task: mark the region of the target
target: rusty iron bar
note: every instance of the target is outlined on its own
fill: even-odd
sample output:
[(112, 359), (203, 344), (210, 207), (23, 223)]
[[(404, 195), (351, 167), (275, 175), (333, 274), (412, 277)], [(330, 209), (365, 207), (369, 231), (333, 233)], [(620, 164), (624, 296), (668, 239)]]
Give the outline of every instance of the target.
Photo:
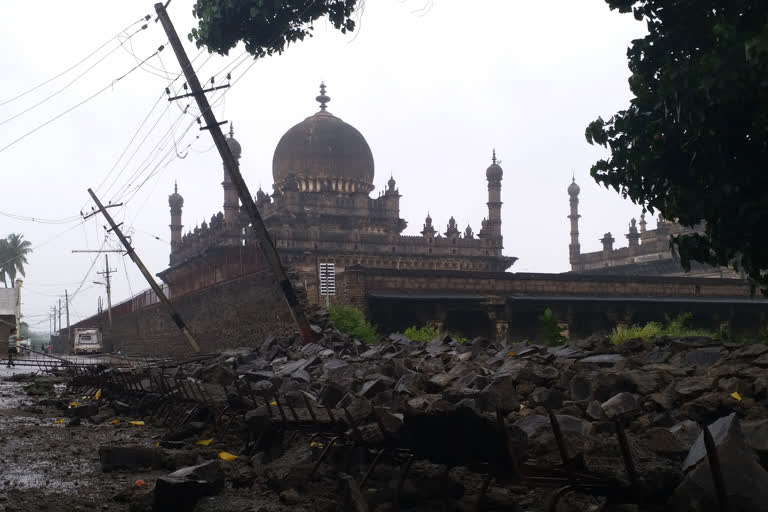
[(377, 466), (379, 462), (382, 457), (389, 449), (385, 448), (378, 451), (373, 460), (366, 471), (363, 475), (358, 485), (362, 489), (365, 485), (368, 480)]
[(414, 455), (410, 454), (406, 462), (401, 475), (393, 497), (393, 504), (395, 512), (400, 510), (400, 496), (406, 480), (409, 473), (412, 465), (415, 459)]
[(549, 497), (548, 512), (557, 512), (559, 502), (562, 497), (569, 492), (575, 490), (575, 485), (566, 485), (554, 491)]
[(569, 483), (574, 483), (574, 474), (572, 469), (570, 460), (568, 456), (564, 438), (558, 421), (554, 413), (550, 409), (546, 409), (548, 414), (552, 429), (558, 448), (561, 458)]
[(342, 408), (345, 414), (348, 423), (354, 434), (356, 440), (360, 445), (364, 445), (364, 440), (353, 419), (346, 406)]
[(316, 463), (313, 467), (308, 479), (312, 479), (323, 461), (327, 456), (331, 448), (341, 436), (333, 436), (328, 442)]
[(284, 397), (287, 399), (285, 401), (288, 408), (292, 415), (295, 422), (299, 423), (300, 420), (293, 405), (292, 405), (291, 401), (288, 397)]
[(504, 420), (504, 416), (500, 407), (496, 406), (496, 415), (497, 427), (500, 431), (504, 441), (503, 444), (502, 449), (506, 450), (509, 455), (509, 460), (514, 477), (522, 481), (526, 480), (520, 468), (516, 455), (508, 441), (508, 435)]
[(277, 394), (276, 392), (273, 397), (276, 405), (280, 413), (283, 422), (287, 422), (287, 417), (283, 408), (282, 407)]
[(631, 451), (622, 423), (621, 418), (617, 417), (614, 422), (618, 439), (619, 445), (633, 492), (637, 495), (638, 491), (638, 477), (632, 456)]
[(484, 479), (480, 490), (478, 494), (477, 501), (475, 505), (475, 511), (480, 512), (483, 508), (485, 500), (485, 496), (493, 480), (493, 475), (489, 472)]
[(729, 512), (728, 496), (721, 465), (719, 460), (719, 456), (716, 444), (707, 425), (700, 423), (700, 427), (702, 431), (703, 438), (711, 473), (713, 478), (714, 485), (717, 493), (720, 512)]
[(317, 418), (309, 400), (309, 399), (306, 395), (302, 393), (302, 397), (309, 414), (312, 419), (313, 422), (317, 423)]

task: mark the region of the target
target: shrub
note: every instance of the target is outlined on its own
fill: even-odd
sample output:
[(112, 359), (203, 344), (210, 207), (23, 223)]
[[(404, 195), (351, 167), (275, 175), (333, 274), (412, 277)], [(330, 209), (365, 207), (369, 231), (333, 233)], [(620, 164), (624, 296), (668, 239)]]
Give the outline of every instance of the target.
[(547, 308), (542, 316), (538, 317), (539, 323), (538, 340), (549, 345), (559, 345), (563, 344), (568, 340), (561, 333), (561, 329), (558, 321), (551, 309)]
[(359, 309), (351, 306), (339, 305), (330, 306), (329, 312), (331, 321), (338, 330), (343, 333), (349, 335), (366, 343), (375, 343), (378, 337), (377, 328), (366, 320), (363, 312)]
[(691, 336), (703, 336), (715, 338), (720, 336), (716, 333), (702, 329), (694, 329), (687, 326), (692, 317), (692, 313), (682, 313), (668, 322), (666, 326), (656, 322), (649, 322), (644, 325), (634, 325), (630, 326), (622, 325), (617, 326), (609, 336), (612, 343), (617, 344), (621, 344), (629, 339), (638, 338), (648, 341), (653, 337), (667, 336), (677, 338)]
[(427, 325), (420, 327), (412, 326), (405, 330), (404, 335), (411, 341), (423, 343), (429, 342), (439, 337), (439, 332), (436, 328)]

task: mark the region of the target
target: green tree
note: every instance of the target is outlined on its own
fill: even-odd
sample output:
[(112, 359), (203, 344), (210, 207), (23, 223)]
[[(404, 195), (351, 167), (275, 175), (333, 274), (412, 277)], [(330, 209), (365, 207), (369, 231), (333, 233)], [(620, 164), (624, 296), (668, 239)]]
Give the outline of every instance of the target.
[(326, 16), (335, 28), (345, 33), (354, 29), (355, 23), (352, 17), (358, 0), (196, 0), (192, 13), (198, 20), (198, 26), (192, 29), (189, 35), (190, 41), (194, 40), (198, 47), (205, 47), (210, 51), (225, 55), (241, 41), (245, 42), (245, 50), (257, 57), (281, 53), (287, 45), (312, 35), (314, 21)]
[(762, 0), (605, 0), (611, 8), (647, 22), (648, 36), (634, 41), (628, 51), (631, 90), (634, 95), (628, 108), (617, 113), (606, 122), (600, 117), (586, 128), (586, 141), (607, 147), (612, 154), (592, 165), (592, 178), (651, 211), (658, 210), (667, 218), (689, 227), (705, 222), (705, 234), (683, 235), (672, 239), (672, 249), (679, 255), (683, 267), (689, 271), (691, 261), (743, 268), (750, 277), (764, 284), (768, 283), (765, 272), (768, 267), (768, 239), (764, 234), (768, 219), (768, 203), (765, 199), (768, 184), (768, 4)]
[(566, 337), (561, 334), (561, 329), (558, 320), (550, 308), (546, 308), (543, 314), (538, 317), (539, 325), (537, 337), (537, 340), (548, 345), (559, 345), (563, 344), (567, 341)]
[(10, 282), (12, 287), (14, 287), (17, 273), (25, 277), (25, 265), (28, 264), (27, 255), (32, 252), (31, 243), (25, 239), (22, 234), (12, 233), (5, 239), (0, 240), (0, 277), (7, 288), (6, 276)]

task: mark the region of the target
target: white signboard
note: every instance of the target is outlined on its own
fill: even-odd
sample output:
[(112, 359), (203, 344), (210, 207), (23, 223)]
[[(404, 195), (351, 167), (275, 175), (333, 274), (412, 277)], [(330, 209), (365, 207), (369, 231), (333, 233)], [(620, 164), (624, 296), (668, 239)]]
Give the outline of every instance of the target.
[(335, 295), (336, 290), (335, 277), (335, 267), (334, 263), (319, 263), (319, 272), (320, 294), (322, 296), (330, 296)]

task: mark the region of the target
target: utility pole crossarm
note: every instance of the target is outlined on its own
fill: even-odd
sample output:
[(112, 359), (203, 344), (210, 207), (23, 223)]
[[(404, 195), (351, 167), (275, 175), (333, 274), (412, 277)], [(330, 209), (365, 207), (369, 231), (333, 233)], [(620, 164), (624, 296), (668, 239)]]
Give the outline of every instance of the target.
[(247, 213), (262, 253), (279, 284), (292, 316), (305, 343), (312, 343), (315, 338), (291, 282), (281, 263), (279, 256), (240, 172), (238, 163), (233, 156), (195, 72), (163, 4), (156, 2), (155, 7), (159, 19), (168, 37), (169, 43), (173, 49), (199, 108), (223, 162), (226, 170), (237, 192), (243, 207)]
[[(166, 307), (169, 311), (171, 317), (179, 329), (184, 335), (187, 341), (196, 353), (200, 353), (200, 348), (179, 314), (176, 309), (166, 296), (163, 291), (140, 259), (119, 227), (114, 221), (109, 213), (103, 206), (93, 191), (89, 187), (88, 191), (97, 206), (99, 211), (103, 214), (110, 226), (117, 236), (125, 248), (126, 252), (137, 266), (159, 299)], [(106, 270), (109, 271), (108, 265)]]

